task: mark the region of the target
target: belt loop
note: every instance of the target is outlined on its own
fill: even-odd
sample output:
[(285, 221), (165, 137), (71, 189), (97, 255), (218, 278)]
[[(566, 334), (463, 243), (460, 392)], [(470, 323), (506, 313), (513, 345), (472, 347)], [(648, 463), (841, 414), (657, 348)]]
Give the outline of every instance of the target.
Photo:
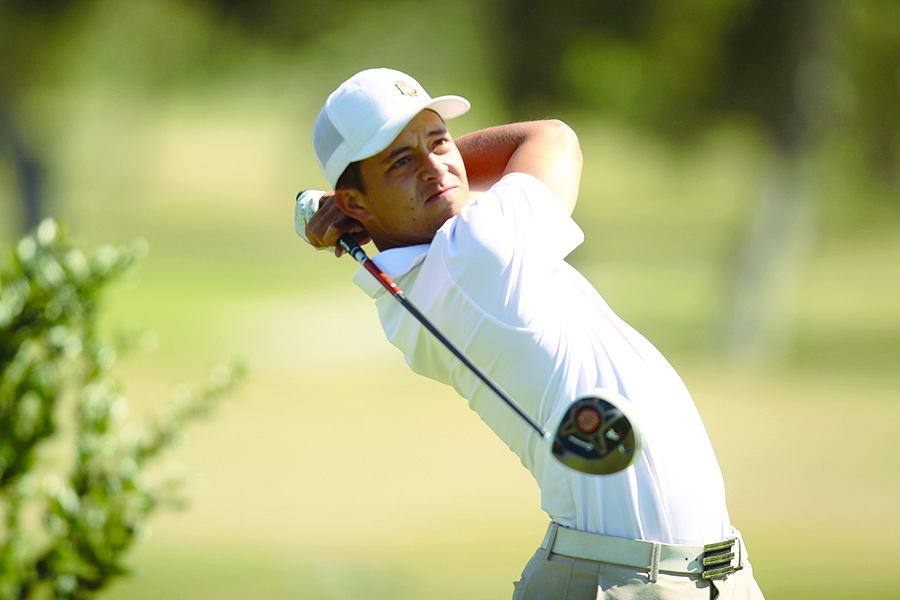
[(654, 584), (658, 578), (659, 567), (662, 545), (660, 542), (652, 542), (651, 561), (650, 566), (649, 581)]
[(556, 539), (558, 530), (560, 526), (557, 522), (551, 521), (545, 536), (544, 544), (546, 549), (548, 553), (551, 553), (555, 544)]

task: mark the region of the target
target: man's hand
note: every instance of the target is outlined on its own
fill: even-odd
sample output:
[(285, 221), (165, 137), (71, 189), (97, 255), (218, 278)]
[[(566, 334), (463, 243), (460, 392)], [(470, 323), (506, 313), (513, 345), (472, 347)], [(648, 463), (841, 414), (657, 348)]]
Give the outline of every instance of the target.
[(350, 217), (341, 211), (333, 201), (334, 192), (325, 192), (319, 200), (318, 208), (309, 218), (305, 229), (306, 239), (313, 247), (321, 249), (334, 248), (335, 256), (339, 257), (345, 252), (337, 243), (341, 235), (348, 233), (361, 245), (368, 243), (371, 239), (360, 222)]

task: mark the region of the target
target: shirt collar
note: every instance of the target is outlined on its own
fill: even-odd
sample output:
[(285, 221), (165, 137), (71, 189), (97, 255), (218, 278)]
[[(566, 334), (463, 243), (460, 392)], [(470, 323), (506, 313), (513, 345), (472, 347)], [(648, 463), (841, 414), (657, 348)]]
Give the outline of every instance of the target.
[[(395, 248), (383, 251), (373, 257), (373, 261), (390, 279), (396, 279), (405, 274), (424, 260), (430, 246), (429, 244), (411, 246)], [(384, 289), (380, 282), (373, 277), (364, 267), (360, 267), (352, 277), (352, 281), (374, 299)]]

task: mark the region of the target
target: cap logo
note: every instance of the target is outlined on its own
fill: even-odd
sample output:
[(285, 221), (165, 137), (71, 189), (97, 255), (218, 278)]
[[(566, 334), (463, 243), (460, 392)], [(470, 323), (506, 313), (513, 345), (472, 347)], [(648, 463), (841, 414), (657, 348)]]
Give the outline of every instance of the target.
[(418, 97), (418, 91), (417, 89), (402, 81), (397, 81), (394, 85), (400, 93), (402, 95), (414, 97)]

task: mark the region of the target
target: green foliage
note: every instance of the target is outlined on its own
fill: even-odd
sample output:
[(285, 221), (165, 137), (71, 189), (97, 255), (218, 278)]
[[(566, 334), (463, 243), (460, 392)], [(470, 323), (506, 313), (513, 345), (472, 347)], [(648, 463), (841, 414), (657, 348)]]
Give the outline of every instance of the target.
[(103, 246), (91, 257), (69, 242), (65, 231), (50, 219), (18, 243), (10, 255), (10, 265), (0, 272), (0, 508), (3, 518), (0, 541), (0, 598), (91, 598), (114, 578), (127, 572), (122, 559), (144, 528), (150, 515), (161, 506), (179, 506), (179, 478), (159, 476), (154, 467), (179, 436), (187, 421), (206, 415), (241, 374), (240, 368), (215, 370), (210, 384), (200, 392), (181, 391), (166, 414), (148, 426), (138, 427), (126, 422), (127, 403), (110, 371), (120, 354), (134, 341), (106, 342), (98, 332), (99, 298), (104, 288), (127, 273), (146, 252), (142, 241), (126, 247)]

